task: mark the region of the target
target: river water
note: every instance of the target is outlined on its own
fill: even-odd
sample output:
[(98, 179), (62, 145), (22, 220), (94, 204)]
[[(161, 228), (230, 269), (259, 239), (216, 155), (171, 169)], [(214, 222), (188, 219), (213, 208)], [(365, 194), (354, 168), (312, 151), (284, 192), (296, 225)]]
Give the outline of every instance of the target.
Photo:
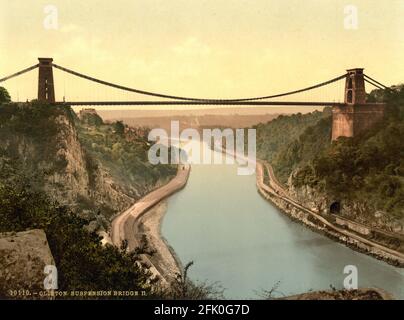
[(345, 276), (343, 272), (345, 266), (352, 265), (357, 266), (359, 287), (378, 287), (387, 290), (397, 298), (404, 299), (404, 270), (354, 251), (319, 234), (313, 232), (306, 227), (292, 221), (275, 207), (261, 197), (256, 189), (255, 176), (237, 176), (237, 165), (193, 165), (187, 187), (168, 199), (168, 210), (162, 225), (162, 234), (173, 248), (184, 265), (190, 261), (195, 261), (189, 273), (192, 280), (198, 281), (219, 282), (225, 290), (225, 297), (231, 299), (257, 299), (264, 290), (271, 290), (278, 282), (277, 296), (297, 294), (311, 290), (329, 290), (331, 285), (336, 288), (342, 288)]

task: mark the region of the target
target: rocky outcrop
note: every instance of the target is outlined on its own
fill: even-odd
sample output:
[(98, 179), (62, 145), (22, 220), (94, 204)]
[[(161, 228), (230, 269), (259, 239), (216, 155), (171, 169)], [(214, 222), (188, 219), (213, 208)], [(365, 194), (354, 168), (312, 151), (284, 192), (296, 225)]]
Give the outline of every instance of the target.
[(62, 203), (71, 203), (80, 199), (90, 199), (97, 205), (106, 207), (110, 207), (118, 211), (124, 210), (134, 202), (133, 198), (127, 195), (123, 187), (114, 180), (109, 173), (96, 159), (92, 159), (83, 149), (78, 138), (74, 123), (68, 117), (60, 116), (55, 119), (59, 129), (56, 140), (58, 145), (57, 148), (56, 161), (65, 161), (65, 169), (61, 172), (56, 172), (48, 178), (48, 193), (51, 194), (56, 192), (55, 196)]
[(61, 170), (56, 171), (47, 176), (47, 181), (45, 188), (48, 194), (52, 194), (56, 198), (63, 204), (68, 202), (72, 199), (77, 199), (78, 196), (88, 197), (89, 191), (89, 176), (85, 159), (85, 154), (80, 145), (74, 124), (65, 115), (60, 115), (55, 120), (58, 127), (58, 131), (55, 138), (56, 142), (56, 153), (54, 161), (61, 164)]
[(387, 292), (381, 289), (377, 288), (362, 288), (364, 289), (350, 290), (340, 290), (318, 291), (311, 292), (290, 296), (280, 299), (282, 300), (394, 300), (393, 296)]
[(128, 195), (124, 187), (117, 183), (110, 174), (107, 170), (105, 170), (100, 163), (95, 173), (94, 186), (89, 189), (89, 196), (97, 203), (104, 206), (110, 206), (119, 212), (127, 209), (130, 205), (134, 203), (135, 199)]
[(39, 292), (44, 290), (44, 282), (46, 275), (44, 272), (45, 266), (51, 265), (55, 265), (54, 259), (50, 250), (46, 236), (43, 230), (35, 229), (33, 230), (15, 233), (6, 233), (0, 234), (0, 298), (25, 299), (31, 299), (40, 298)]
[(404, 229), (403, 225), (384, 212), (379, 210), (368, 204), (367, 199), (355, 200), (346, 198), (348, 197), (341, 198), (330, 195), (307, 185), (297, 188), (292, 183), (293, 177), (292, 173), (288, 183), (288, 193), (306, 207), (322, 215), (334, 214), (354, 221), (360, 224), (364, 224), (370, 228), (375, 228), (398, 234), (404, 235)]

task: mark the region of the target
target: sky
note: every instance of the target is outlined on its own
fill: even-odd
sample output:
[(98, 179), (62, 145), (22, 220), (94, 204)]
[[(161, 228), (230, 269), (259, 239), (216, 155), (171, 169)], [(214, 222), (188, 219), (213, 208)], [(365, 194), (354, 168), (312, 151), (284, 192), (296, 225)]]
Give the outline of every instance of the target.
[[(404, 0), (304, 0), (96, 0), (78, 1), (0, 0), (0, 78), (37, 63), (37, 57), (53, 57), (55, 63), (105, 80), (140, 89), (176, 95), (209, 98), (234, 98), (266, 95), (308, 86), (342, 74), (347, 68), (364, 67), (366, 73), (387, 85), (404, 82)], [(81, 100), (108, 94), (107, 98), (124, 100), (130, 97), (88, 84), (83, 80), (75, 80), (54, 70), (57, 99)], [(10, 91), (14, 100), (22, 100), (35, 97), (37, 88), (37, 70), (3, 84)]]

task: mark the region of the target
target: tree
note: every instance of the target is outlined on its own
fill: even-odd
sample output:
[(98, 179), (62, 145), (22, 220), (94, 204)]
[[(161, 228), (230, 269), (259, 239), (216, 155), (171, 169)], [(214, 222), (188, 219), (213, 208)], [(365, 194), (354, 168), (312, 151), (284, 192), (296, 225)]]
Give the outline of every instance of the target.
[(162, 296), (168, 299), (183, 300), (207, 300), (205, 299), (214, 300), (220, 300), (224, 299), (223, 293), (224, 289), (217, 282), (208, 284), (210, 283), (203, 282), (195, 283), (189, 279), (188, 274), (189, 269), (195, 262), (191, 261), (184, 267), (181, 273), (176, 274), (175, 278), (170, 284), (168, 291), (163, 292)]
[(4, 87), (0, 87), (0, 103), (6, 103), (11, 102), (11, 98), (8, 92)]
[(118, 134), (122, 136), (123, 135), (125, 130), (125, 126), (122, 121), (118, 121), (113, 124), (115, 132)]

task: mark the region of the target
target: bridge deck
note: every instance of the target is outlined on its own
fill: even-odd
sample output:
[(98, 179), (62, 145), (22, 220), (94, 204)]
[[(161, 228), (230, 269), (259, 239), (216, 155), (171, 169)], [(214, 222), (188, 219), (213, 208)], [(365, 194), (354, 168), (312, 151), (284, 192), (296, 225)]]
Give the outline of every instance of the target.
[(62, 104), (76, 106), (86, 105), (91, 106), (105, 106), (109, 105), (113, 106), (126, 105), (224, 105), (257, 106), (344, 106), (346, 103), (334, 102), (304, 102), (294, 101), (290, 102), (274, 101), (239, 101), (241, 102), (233, 101), (223, 101), (217, 100), (219, 101), (80, 101), (58, 102), (54, 103), (58, 105)]

